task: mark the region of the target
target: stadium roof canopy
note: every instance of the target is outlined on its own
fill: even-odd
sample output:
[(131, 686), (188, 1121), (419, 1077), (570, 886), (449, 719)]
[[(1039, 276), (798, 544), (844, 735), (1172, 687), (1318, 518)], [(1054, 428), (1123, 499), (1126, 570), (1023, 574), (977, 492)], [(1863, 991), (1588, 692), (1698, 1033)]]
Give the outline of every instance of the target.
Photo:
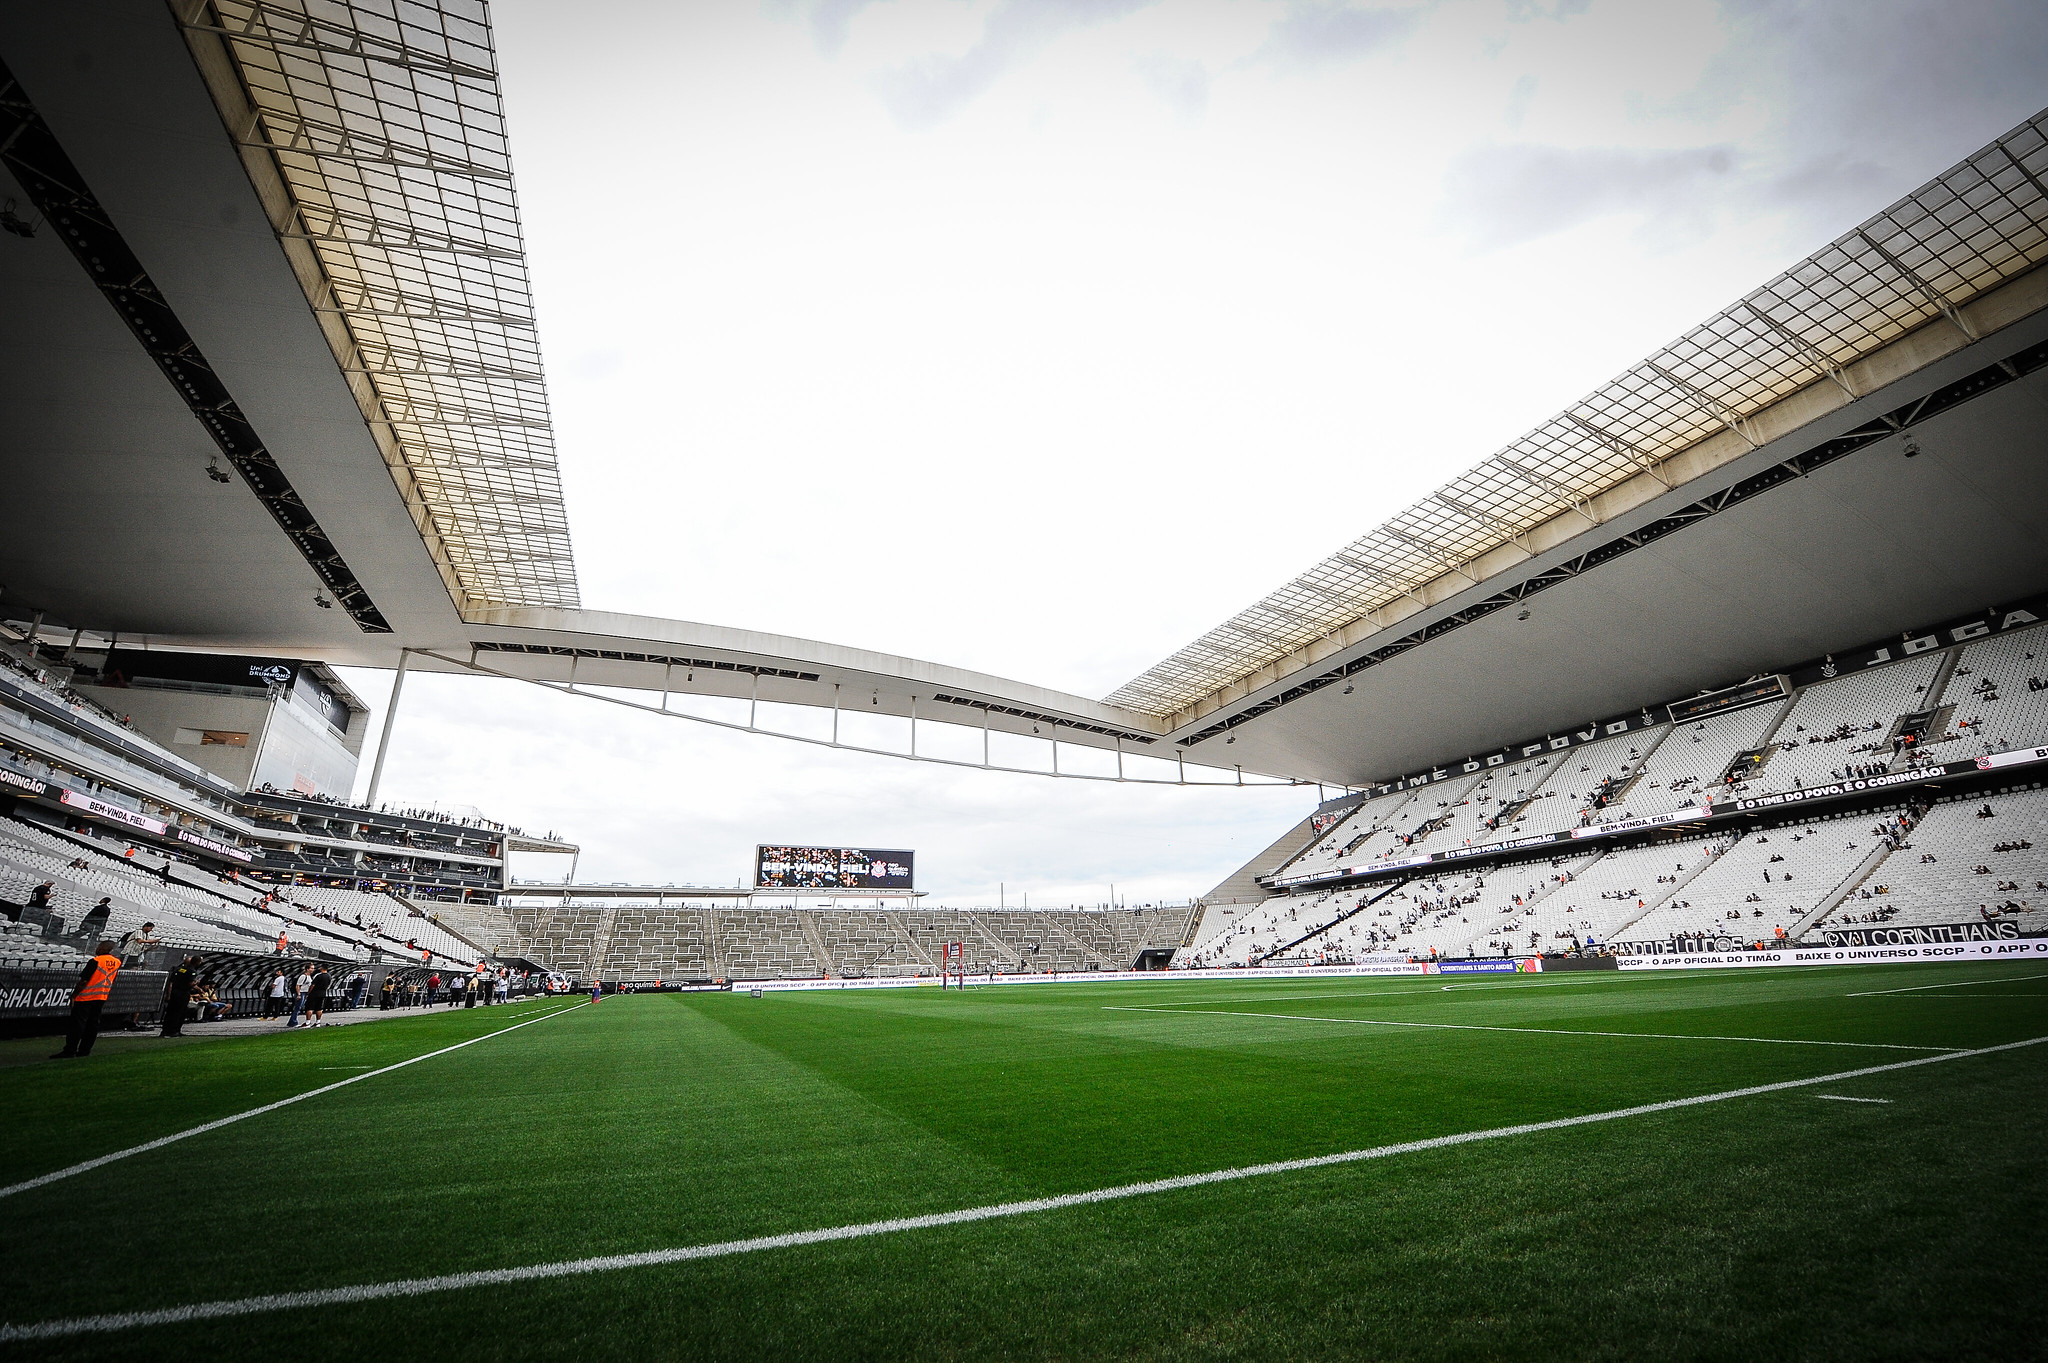
[(2048, 587), (2048, 455), (2040, 348), (2048, 332), (2048, 114), (2032, 119), (1100, 701), (860, 648), (582, 608), (556, 462), (488, 17), (481, 0), (137, 0), (113, 7), (10, 6), (0, 32), (0, 190), (33, 235), (0, 235), (0, 288), (15, 305), (0, 343), (5, 488), (17, 513), (0, 542), (0, 616), (153, 645), (276, 653), (346, 664), (483, 670), (543, 681), (718, 694), (958, 722), (1274, 775), (1358, 785)]

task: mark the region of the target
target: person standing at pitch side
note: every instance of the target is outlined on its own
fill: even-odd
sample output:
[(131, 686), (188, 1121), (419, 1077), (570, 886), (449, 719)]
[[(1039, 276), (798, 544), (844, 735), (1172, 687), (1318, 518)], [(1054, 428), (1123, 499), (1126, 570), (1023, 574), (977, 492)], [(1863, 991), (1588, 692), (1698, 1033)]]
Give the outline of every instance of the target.
[(81, 1058), (90, 1054), (98, 1033), (101, 1013), (110, 994), (112, 985), (122, 966), (120, 958), (114, 954), (115, 942), (103, 939), (98, 944), (95, 955), (87, 962), (72, 995), (70, 1021), (64, 1048), (50, 1058)]
[(331, 985), (331, 977), (325, 965), (318, 966), (309, 983), (306, 995), (306, 1026), (323, 1025), (325, 1006)]
[(166, 984), (160, 1035), (164, 1037), (177, 1037), (182, 1035), (182, 1028), (195, 984), (200, 957), (189, 954), (170, 974)]

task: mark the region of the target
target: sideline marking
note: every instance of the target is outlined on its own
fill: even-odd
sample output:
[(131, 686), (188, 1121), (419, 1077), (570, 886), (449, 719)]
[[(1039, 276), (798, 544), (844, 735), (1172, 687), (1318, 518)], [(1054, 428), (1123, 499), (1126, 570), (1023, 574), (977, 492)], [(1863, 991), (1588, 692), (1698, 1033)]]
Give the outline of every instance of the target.
[[(1398, 977), (1416, 979), (1419, 987), (1383, 991), (1325, 992), (1290, 995), (1274, 995), (1256, 994), (1248, 997), (1181, 999), (1175, 1001), (1186, 1004), (1207, 1003), (1238, 1003), (1262, 1001), (1303, 1000), (1414, 995), (1426, 997), (1432, 993), (1484, 989), (1523, 989), (1541, 987), (1560, 987), (1609, 983), (1606, 972), (1597, 972), (1599, 978), (1518, 983), (1496, 982), (1487, 983), (1477, 982), (1438, 986), (1434, 991), (1430, 986), (1430, 976)], [(1642, 979), (1647, 978), (1639, 974), (1618, 976), (1624, 979)], [(1593, 977), (1596, 972), (1583, 972)]]
[(1642, 1039), (1668, 1039), (1698, 1041), (1719, 1041), (1956, 1053), (1958, 1048), (1820, 1040), (1765, 1038), (1716, 1035), (1639, 1033), (1540, 1028), (1343, 1018), (1202, 1009), (1175, 1009), (1141, 1006), (1104, 1006), (1105, 1011), (1137, 1011), (1151, 1013), (1177, 1013), (1199, 1016), (1239, 1017), (1343, 1023), (1373, 1026), (1430, 1029), (1467, 1030), (1554, 1035)]
[(1876, 991), (1864, 991), (1846, 995), (1846, 997), (1866, 997), (1922, 991), (1935, 989), (1969, 987), (2048, 978), (2048, 974), (2035, 974), (2013, 977), (1983, 978)]
[(1815, 1094), (1815, 1098), (1837, 1101), (1843, 1101), (1855, 1103), (1880, 1104), (1890, 1104), (1893, 1100), (1878, 1098), (1856, 1097), (1843, 1095), (1823, 1094)]
[(144, 1153), (257, 1116), (454, 1051), (587, 1005), (579, 1003), (444, 1048), (213, 1121), (179, 1132), (0, 1188), (0, 1199), (77, 1175), (131, 1156)]
[(0, 1324), (0, 1343), (115, 1331), (304, 1308), (417, 1296), (438, 1292), (663, 1265), (983, 1221), (1113, 1201), (1269, 1175), (1384, 1158), (1484, 1141), (1558, 1130), (1807, 1087), (2036, 1046), (2048, 1040), (2045, 1036), (1973, 1050), (1955, 1051), (1854, 1070), (1521, 1125), (1467, 1132), (1346, 1152), (1186, 1175), (1063, 1195), (923, 1215), (660, 1250), (191, 1304), (175, 1307), (50, 1320), (24, 1325)]

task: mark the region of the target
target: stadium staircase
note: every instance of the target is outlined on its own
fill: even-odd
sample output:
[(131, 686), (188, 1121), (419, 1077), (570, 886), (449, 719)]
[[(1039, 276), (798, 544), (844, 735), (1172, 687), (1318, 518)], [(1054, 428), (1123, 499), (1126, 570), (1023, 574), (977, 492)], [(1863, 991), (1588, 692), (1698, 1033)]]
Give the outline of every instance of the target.
[(1093, 969), (1108, 970), (1120, 970), (1129, 968), (1131, 961), (1116, 962), (1082, 939), (1061, 921), (1062, 915), (1050, 912), (1046, 917), (1046, 925), (1080, 951)]
[[(1939, 707), (1945, 699), (1948, 686), (1955, 674), (1965, 649), (1951, 648), (1944, 651), (1941, 663), (1935, 677), (1928, 687), (1925, 696), (1932, 707)], [(1933, 732), (1941, 731), (1937, 727)]]
[(937, 973), (938, 967), (931, 955), (904, 924), (901, 918), (892, 913), (888, 915), (889, 927), (917, 959), (917, 963), (927, 970)]
[(1363, 913), (1404, 888), (1417, 877), (1409, 876), (1396, 881), (1378, 893), (1362, 899), (1358, 904), (1308, 932), (1250, 958), (1249, 964), (1255, 966), (1294, 950), (1345, 922)]
[(842, 966), (829, 949), (816, 921), (816, 912), (798, 909), (794, 911), (800, 930), (823, 968), (829, 974), (837, 976), (844, 974)]
[(1625, 808), (1628, 794), (1644, 777), (1656, 752), (1679, 726), (1667, 724), (1657, 730), (1647, 746), (1633, 760), (1630, 774), (1623, 779), (1610, 785), (1604, 784), (1594, 807), (1603, 810)]
[(593, 973), (601, 972), (609, 967), (612, 942), (617, 929), (620, 910), (612, 907), (599, 910), (591, 941), (590, 954), (593, 965)]
[(1797, 702), (1801, 693), (1796, 690), (1780, 703), (1770, 720), (1751, 748), (1763, 748), (1771, 745), (1779, 729), (1789, 716)]
[(1591, 870), (1610, 854), (1611, 849), (1602, 849), (1595, 852), (1583, 865), (1572, 869), (1572, 881), (1564, 881), (1547, 877), (1543, 888), (1539, 893), (1526, 898), (1522, 907), (1525, 915), (1553, 895)]
[(1881, 838), (1872, 851), (1836, 888), (1788, 931), (1788, 939), (1797, 941), (1822, 923), (1838, 908), (1860, 889), (1895, 852), (1908, 850), (1912, 834), (1926, 815), (1915, 816), (1910, 809), (1905, 812), (1909, 822), (1901, 834), (1898, 848)]
[(1797, 941), (1821, 922), (1861, 887), (1888, 858), (1895, 849), (1885, 840), (1880, 838), (1870, 854), (1849, 873), (1838, 886), (1788, 930), (1788, 939)]
[(1491, 818), (1484, 821), (1483, 827), (1490, 831), (1498, 831), (1504, 826), (1511, 829), (1514, 820), (1522, 815), (1540, 797), (1541, 791), (1533, 791), (1524, 796), (1504, 803)]
[(1412, 848), (1422, 842), (1432, 834), (1448, 826), (1456, 815), (1451, 810), (1431, 817), (1418, 825), (1406, 835), (1406, 845)]
[(391, 895), (408, 908), (421, 907), (441, 929), (485, 955), (500, 955), (518, 952), (524, 945), (507, 910), (500, 905), (471, 902), (428, 901), (423, 905), (415, 905), (400, 895)]
[(728, 979), (731, 975), (728, 955), (724, 948), (724, 935), (721, 931), (716, 908), (708, 905), (703, 911), (709, 970), (714, 979)]
[(1609, 942), (1625, 941), (1628, 929), (1648, 918), (1674, 899), (1687, 885), (1716, 864), (1733, 843), (1718, 839), (1711, 842), (1712, 854), (1702, 858), (1699, 864), (1683, 872), (1668, 887), (1664, 894), (1645, 901), (1645, 908), (1608, 930), (1605, 940)]
[[(1929, 704), (1920, 710), (1932, 712), (1926, 729), (1914, 746), (1894, 754), (1887, 766), (1886, 771), (1902, 770), (1910, 766), (1913, 758), (1936, 742), (1951, 736), (1946, 732), (1956, 710), (1955, 704), (1943, 703), (1950, 682), (1956, 673), (1965, 648), (1951, 648), (1943, 651), (1940, 665), (1924, 696)], [(1897, 717), (1882, 738), (1887, 745), (1898, 737), (1915, 712), (1908, 712)]]
[[(1922, 738), (1911, 748), (1904, 749), (1894, 756), (1886, 771), (1899, 771), (1911, 767), (1915, 759), (1927, 755), (1927, 750), (1932, 742), (1955, 737), (1948, 731), (1957, 707), (1951, 704), (1945, 704), (1934, 708)], [(1887, 743), (1898, 736), (1911, 716), (1902, 715), (1895, 723), (1891, 732), (1884, 737)]]
[(416, 912), (439, 930), (477, 953), (479, 959), (493, 954), (493, 949), (473, 939), (448, 921), (446, 910), (454, 906), (429, 901), (431, 908), (417, 904), (394, 893), (389, 896), (410, 913)]
[(1023, 960), (1021, 953), (1011, 946), (979, 915), (971, 911), (963, 911), (963, 917), (982, 934), (997, 956), (1005, 960), (1013, 967), (1021, 967)]

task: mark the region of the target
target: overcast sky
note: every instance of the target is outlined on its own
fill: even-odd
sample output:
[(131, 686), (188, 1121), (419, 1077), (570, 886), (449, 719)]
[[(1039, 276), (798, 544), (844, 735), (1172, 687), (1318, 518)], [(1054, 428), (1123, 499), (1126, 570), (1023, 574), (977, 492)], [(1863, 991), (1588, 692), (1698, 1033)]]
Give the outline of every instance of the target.
[[(584, 605), (774, 631), (907, 654), (1098, 697), (2048, 103), (2048, 5), (2025, 3), (1496, 3), (1400, 5), (1102, 0), (774, 0), (767, 4), (498, 1), (492, 10)], [(731, 883), (761, 840), (916, 847), (922, 884), (948, 900), (1074, 902), (1200, 894), (1306, 812), (1316, 792), (1154, 790), (963, 773), (732, 735), (506, 684), (414, 677), (401, 710), (384, 796), (461, 803), (581, 841), (584, 879)], [(350, 680), (381, 709), (389, 674), (353, 673)]]

